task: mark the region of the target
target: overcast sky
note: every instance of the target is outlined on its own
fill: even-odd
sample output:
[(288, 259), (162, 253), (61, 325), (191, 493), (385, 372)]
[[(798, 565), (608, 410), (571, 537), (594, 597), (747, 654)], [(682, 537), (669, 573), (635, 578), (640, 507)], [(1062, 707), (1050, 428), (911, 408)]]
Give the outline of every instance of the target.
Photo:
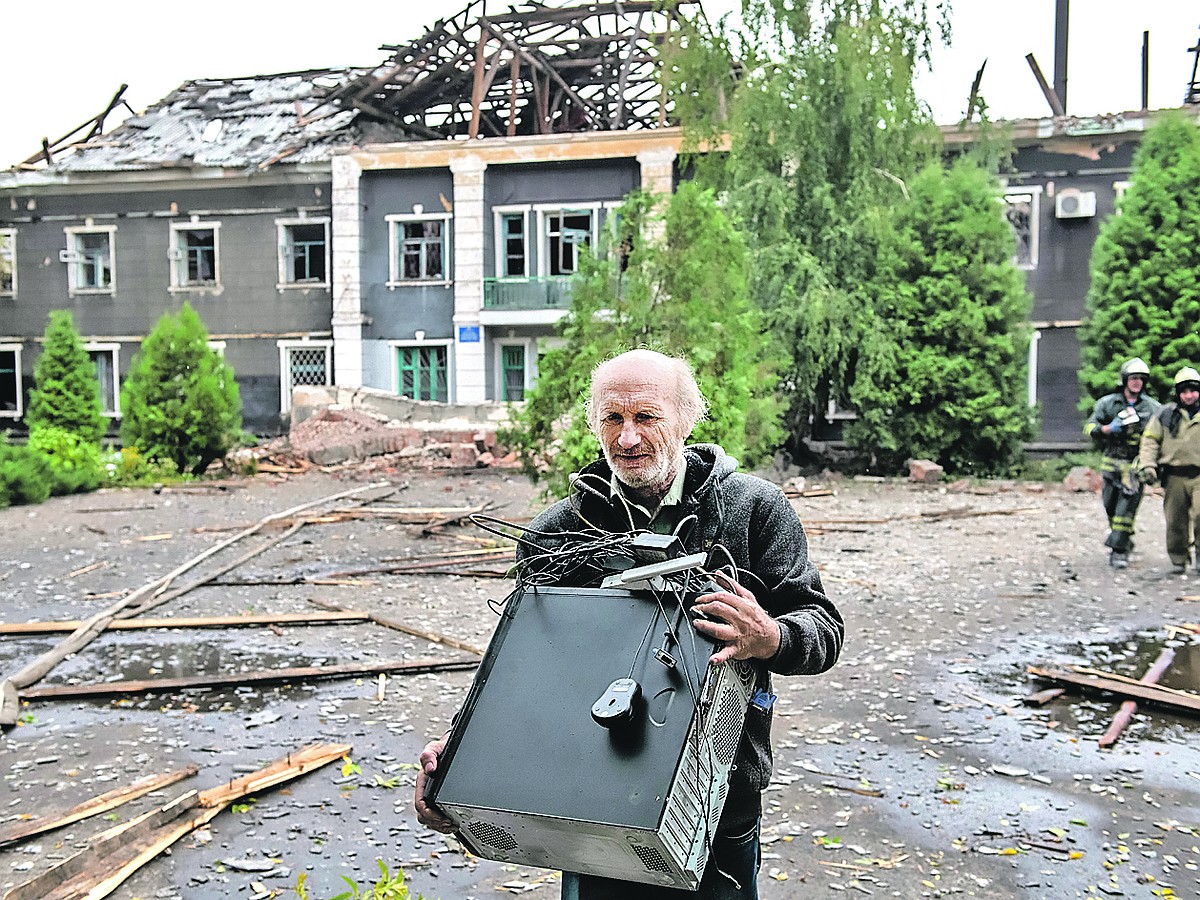
[[(4, 42), (0, 63), (0, 169), (36, 153), (44, 136), (56, 140), (101, 111), (121, 84), (129, 84), (124, 99), (139, 112), (189, 79), (233, 77), (313, 68), (376, 65), (384, 58), (378, 46), (414, 40), (439, 17), (455, 14), (467, 5), (466, 0), (364, 0), (349, 4), (281, 3), (211, 0), (185, 10), (149, 0), (60, 0), (50, 3), (11, 3), (4, 13)], [(1142, 32), (1150, 31), (1150, 106), (1156, 108), (1179, 106), (1192, 71), (1192, 48), (1200, 35), (1200, 5), (1192, 0), (1075, 0), (1072, 9), (1067, 111), (1078, 116), (1140, 108)], [(1047, 106), (1024, 58), (1032, 51), (1048, 80), (1052, 81), (1055, 0), (954, 0), (952, 47), (936, 52), (933, 76), (919, 79), (919, 91), (941, 124), (961, 117), (976, 69), (987, 59), (982, 88), (994, 119), (1048, 115)], [(704, 8), (713, 19), (739, 5), (739, 0), (705, 0)], [(488, 0), (500, 9), (515, 0)]]

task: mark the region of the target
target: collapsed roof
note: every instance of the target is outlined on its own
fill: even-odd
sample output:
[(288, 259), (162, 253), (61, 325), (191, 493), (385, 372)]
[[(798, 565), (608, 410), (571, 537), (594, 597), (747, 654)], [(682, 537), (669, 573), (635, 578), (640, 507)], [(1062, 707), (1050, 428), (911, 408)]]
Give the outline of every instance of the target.
[(284, 74), (189, 81), (141, 114), (102, 134), (104, 120), (121, 101), (124, 85), (101, 114), (53, 143), (44, 140), (42, 150), (15, 168), (65, 172), (104, 172), (196, 167), (264, 169), (278, 163), (323, 162), (337, 149), (372, 142), (449, 139), (570, 132), (649, 129), (667, 124), (670, 110), (657, 79), (659, 47), (678, 24), (679, 8), (700, 5), (694, 0), (626, 0), (553, 6), (530, 0), (488, 15), (488, 0), (472, 0), (458, 15), (440, 21), (412, 44), (383, 47), (392, 55), (376, 68), (317, 69)]

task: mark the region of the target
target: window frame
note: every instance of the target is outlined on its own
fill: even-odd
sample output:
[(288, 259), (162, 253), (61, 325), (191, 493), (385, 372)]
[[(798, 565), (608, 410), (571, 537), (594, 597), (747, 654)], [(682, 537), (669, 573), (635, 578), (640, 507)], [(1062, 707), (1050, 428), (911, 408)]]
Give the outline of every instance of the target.
[[(1042, 185), (1009, 185), (1004, 188), (1004, 212), (1006, 222), (1012, 227), (1012, 222), (1008, 214), (1013, 204), (1009, 198), (1021, 195), (1030, 195), (1030, 206), (1029, 261), (1021, 262), (1019, 252), (1012, 257), (1013, 264), (1019, 269), (1025, 271), (1035, 271), (1038, 267), (1039, 261), (1040, 228)], [(1018, 235), (1018, 248), (1021, 241)]]
[[(106, 353), (111, 355), (111, 368), (112, 394), (113, 400), (112, 409), (103, 409), (104, 399), (103, 390), (101, 394), (102, 413), (106, 418), (116, 419), (121, 417), (120, 400), (120, 352), (121, 344), (116, 342), (85, 341), (82, 348), (89, 354), (89, 358), (94, 354)], [(97, 377), (98, 383), (102, 375), (97, 369)]]
[[(329, 289), (331, 285), (331, 217), (293, 217), (276, 219), (277, 234), (278, 290), (314, 289)], [(324, 239), (324, 278), (320, 281), (303, 281), (289, 280), (291, 269), (291, 258), (289, 251), (293, 244), (289, 241), (289, 229), (298, 226), (312, 226), (323, 225)]]
[(565, 273), (551, 274), (550, 270), (551, 252), (551, 237), (549, 232), (550, 218), (557, 215), (560, 219), (567, 214), (589, 214), (590, 224), (588, 246), (594, 248), (598, 246), (601, 211), (604, 206), (604, 201), (587, 201), (589, 202), (571, 203), (539, 204), (534, 207), (537, 216), (538, 276), (543, 277), (569, 278), (578, 272), (578, 258), (574, 270)]
[(16, 245), (17, 229), (13, 227), (0, 227), (0, 260), (8, 259), (10, 267), (11, 285), (6, 288), (0, 283), (0, 297), (17, 297), (17, 274)]
[[(493, 250), (496, 278), (506, 280), (524, 280), (532, 277), (531, 266), (530, 214), (532, 207), (529, 203), (520, 205), (505, 205), (493, 207)], [(524, 275), (506, 275), (507, 263), (509, 256), (507, 249), (507, 240), (504, 224), (507, 219), (520, 217), (523, 229), (522, 240)]]
[(291, 396), (296, 385), (292, 383), (289, 362), (290, 351), (298, 349), (323, 349), (325, 356), (325, 386), (333, 385), (333, 365), (334, 361), (333, 350), (334, 342), (330, 340), (299, 340), (276, 340), (279, 353), (280, 393), (280, 414), (288, 413), (291, 409)]
[[(169, 234), (168, 257), (170, 272), (169, 292), (212, 292), (221, 290), (220, 241), (220, 222), (206, 222), (195, 220), (184, 222), (169, 222)], [(213, 277), (212, 281), (190, 282), (185, 280), (188, 262), (186, 246), (180, 246), (183, 234), (190, 231), (213, 231)]]
[(21, 419), (24, 413), (23, 400), (24, 387), (21, 363), (21, 356), (24, 349), (22, 343), (0, 343), (0, 353), (13, 353), (13, 358), (15, 378), (15, 410), (0, 409), (0, 418)]
[(426, 340), (401, 340), (388, 342), (391, 358), (391, 384), (398, 396), (405, 397), (401, 390), (401, 382), (400, 351), (407, 349), (443, 349), (445, 356), (446, 382), (446, 400), (425, 401), (415, 397), (407, 398), (418, 402), (434, 402), (451, 403), (455, 402), (455, 395), (453, 379), (454, 367), (454, 343), (452, 339), (428, 339)]
[[(389, 278), (387, 288), (422, 286), (443, 286), (452, 284), (451, 264), (452, 260), (452, 247), (451, 238), (453, 215), (449, 213), (422, 213), (390, 214), (384, 217), (388, 227), (389, 255)], [(441, 278), (402, 278), (402, 259), (401, 248), (402, 228), (403, 224), (438, 221), (442, 223), (441, 245), (443, 274)]]
[[(497, 402), (522, 402), (528, 397), (528, 393), (533, 386), (533, 375), (532, 358), (536, 355), (537, 349), (536, 343), (526, 338), (498, 338), (493, 341), (494, 353), (494, 370), (496, 389), (495, 393)], [(506, 392), (505, 369), (503, 359), (504, 348), (519, 346), (523, 351), (523, 397), (519, 400), (513, 400), (504, 396)]]
[[(78, 226), (66, 226), (64, 230), (68, 246), (60, 255), (60, 261), (67, 263), (68, 293), (71, 297), (87, 295), (115, 295), (117, 283), (116, 225), (103, 225), (85, 224)], [(84, 257), (79, 247), (82, 237), (90, 234), (106, 234), (108, 243), (108, 260), (109, 282), (106, 286), (80, 286), (80, 274), (84, 265)]]

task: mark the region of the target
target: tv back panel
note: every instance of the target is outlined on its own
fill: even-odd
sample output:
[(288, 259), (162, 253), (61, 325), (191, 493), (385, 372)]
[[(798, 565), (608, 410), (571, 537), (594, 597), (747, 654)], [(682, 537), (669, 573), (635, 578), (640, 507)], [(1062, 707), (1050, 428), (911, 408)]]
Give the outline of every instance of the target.
[[(517, 864), (579, 872), (693, 890), (701, 879), (726, 796), (728, 779), (754, 686), (754, 669), (738, 660), (714, 667), (707, 661), (718, 645), (693, 629), (677, 595), (611, 588), (528, 587), (516, 593), (506, 606), (426, 794), (456, 824), (462, 842), (477, 856)], [(602, 697), (623, 699), (627, 677), (636, 681), (641, 692), (628, 719), (605, 728), (592, 714)]]

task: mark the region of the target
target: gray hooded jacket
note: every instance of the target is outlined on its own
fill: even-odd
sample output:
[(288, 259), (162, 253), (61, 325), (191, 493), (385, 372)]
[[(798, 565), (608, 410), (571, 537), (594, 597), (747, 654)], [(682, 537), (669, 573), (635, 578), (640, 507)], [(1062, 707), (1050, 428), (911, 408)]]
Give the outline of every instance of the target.
[[(755, 662), (759, 671), (759, 687), (771, 691), (771, 675), (814, 675), (829, 669), (839, 657), (845, 631), (842, 617), (824, 592), (818, 572), (808, 558), (807, 540), (798, 515), (779, 487), (758, 477), (736, 471), (737, 463), (717, 445), (701, 444), (687, 447), (682, 516), (696, 515), (695, 523), (680, 534), (688, 553), (708, 551), (717, 543), (726, 547), (739, 569), (752, 572), (762, 584), (750, 578), (742, 582), (780, 626), (782, 641), (775, 658)], [(770, 741), (771, 711), (750, 706), (719, 831), (728, 834), (742, 833), (758, 816), (761, 808), (760, 793), (769, 783), (772, 762)], [(608, 502), (601, 493), (577, 492), (546, 510), (531, 523), (532, 535), (518, 549), (519, 560), (550, 548), (554, 542), (535, 533), (579, 532), (592, 525), (610, 532), (628, 531), (627, 513)], [(584, 469), (605, 483), (612, 477), (608, 463), (601, 459)], [(571, 583), (574, 587), (598, 585), (602, 572), (579, 573)]]

